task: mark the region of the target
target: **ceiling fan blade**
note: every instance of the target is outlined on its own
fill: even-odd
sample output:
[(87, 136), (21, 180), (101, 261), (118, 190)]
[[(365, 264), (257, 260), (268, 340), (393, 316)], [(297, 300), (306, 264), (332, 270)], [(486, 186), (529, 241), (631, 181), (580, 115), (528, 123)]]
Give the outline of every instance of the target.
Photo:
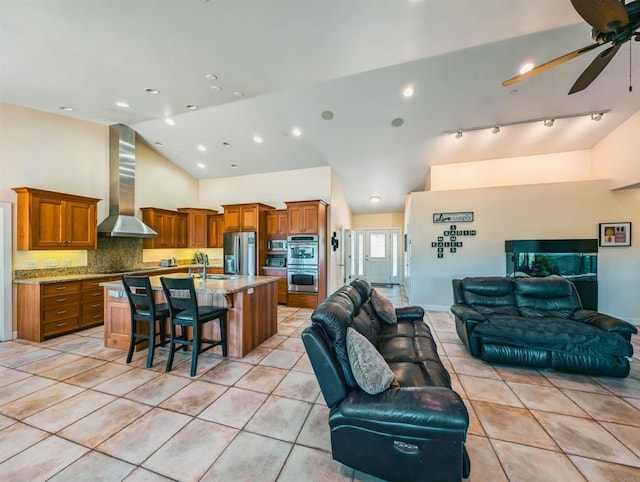
[(584, 89), (600, 74), (616, 54), (620, 47), (619, 43), (618, 45), (614, 45), (602, 52), (594, 59), (576, 81), (569, 92), (569, 95)]
[(600, 32), (614, 32), (628, 24), (629, 20), (625, 7), (619, 0), (571, 0), (572, 5), (580, 16), (590, 25)]
[(588, 52), (600, 46), (602, 44), (595, 43), (564, 55), (539, 66), (526, 73), (516, 76), (502, 83), (502, 85), (507, 86), (543, 72)]

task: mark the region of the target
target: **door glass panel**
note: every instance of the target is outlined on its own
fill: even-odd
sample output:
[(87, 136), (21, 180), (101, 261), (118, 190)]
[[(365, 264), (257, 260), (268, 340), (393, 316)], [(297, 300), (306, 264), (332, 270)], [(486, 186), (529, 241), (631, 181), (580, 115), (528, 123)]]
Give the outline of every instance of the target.
[(392, 277), (398, 277), (398, 233), (394, 232), (392, 235)]
[(358, 270), (357, 274), (361, 276), (364, 275), (364, 256), (362, 256), (362, 253), (364, 253), (364, 234), (362, 233), (358, 233)]
[(386, 235), (383, 233), (370, 233), (370, 252), (369, 254), (371, 258), (385, 258), (386, 256), (385, 250), (386, 240)]

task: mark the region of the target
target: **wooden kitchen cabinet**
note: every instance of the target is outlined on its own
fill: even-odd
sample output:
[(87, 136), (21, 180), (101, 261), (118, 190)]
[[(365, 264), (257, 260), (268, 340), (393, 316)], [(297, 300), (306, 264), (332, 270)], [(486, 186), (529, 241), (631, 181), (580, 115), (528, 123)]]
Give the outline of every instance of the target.
[(287, 272), (286, 268), (263, 268), (263, 276), (275, 276), (279, 277), (278, 282), (277, 294), (278, 304), (287, 304), (288, 300)]
[(272, 207), (259, 203), (252, 203), (250, 204), (228, 205), (223, 205), (224, 211), (224, 220), (225, 232), (248, 231), (258, 231), (260, 227), (264, 224), (266, 230), (266, 212), (274, 209)]
[(158, 233), (157, 238), (148, 238), (144, 239), (143, 244), (144, 249), (169, 248), (174, 248), (178, 247), (178, 212), (156, 208), (141, 208), (143, 215), (143, 222)]
[(320, 234), (322, 223), (326, 224), (326, 204), (322, 201), (304, 201), (300, 202), (287, 202), (288, 220), (288, 235), (312, 234)]
[(198, 208), (178, 208), (178, 213), (185, 213), (187, 216), (186, 220), (187, 230), (187, 247), (192, 248), (203, 248), (208, 247), (208, 217), (211, 215), (216, 215), (217, 211), (208, 209)]
[(81, 250), (97, 250), (97, 204), (100, 199), (23, 187), (13, 189), (18, 195), (17, 242), (17, 250), (66, 250), (70, 249)]
[(287, 210), (275, 210), (267, 213), (266, 219), (267, 223), (267, 236), (271, 238), (286, 238), (288, 231), (288, 214)]
[(189, 248), (189, 235), (188, 216), (187, 214), (178, 212), (176, 215), (176, 230), (175, 234), (176, 242), (176, 248)]
[(224, 215), (222, 214), (207, 215), (207, 247), (212, 248), (223, 248), (224, 246), (223, 240), (224, 228)]
[(110, 277), (79, 281), (63, 281), (45, 284), (33, 283), (17, 283), (17, 314), (18, 336), (23, 339), (40, 342), (48, 338), (84, 329), (102, 324), (104, 320), (104, 307), (103, 290), (98, 284), (114, 279)]

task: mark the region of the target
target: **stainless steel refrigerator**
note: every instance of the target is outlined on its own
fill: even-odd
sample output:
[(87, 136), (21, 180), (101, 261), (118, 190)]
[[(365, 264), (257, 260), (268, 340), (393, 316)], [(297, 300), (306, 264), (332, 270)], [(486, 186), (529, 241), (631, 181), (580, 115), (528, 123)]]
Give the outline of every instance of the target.
[(251, 275), (256, 275), (256, 232), (229, 232), (224, 234), (224, 274)]

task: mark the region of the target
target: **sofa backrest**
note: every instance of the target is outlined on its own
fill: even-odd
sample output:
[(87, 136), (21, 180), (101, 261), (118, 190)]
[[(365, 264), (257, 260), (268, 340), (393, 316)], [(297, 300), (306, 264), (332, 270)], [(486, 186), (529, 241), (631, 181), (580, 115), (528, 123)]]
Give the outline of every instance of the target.
[(515, 300), (521, 315), (527, 317), (552, 317), (569, 318), (575, 310), (583, 308), (575, 286), (567, 279), (557, 276), (551, 276), (543, 278), (513, 278)]
[(370, 299), (372, 288), (370, 282), (366, 278), (362, 277), (356, 277), (351, 281), (350, 285), (357, 289), (361, 296), (362, 301), (365, 302)]
[(343, 286), (318, 305), (311, 316), (312, 322), (321, 326), (329, 342), (332, 346), (337, 360), (342, 370), (346, 383), (349, 388), (356, 388), (357, 384), (352, 374), (347, 353), (346, 344), (346, 336), (347, 328), (352, 325), (354, 316), (361, 307), (354, 305), (354, 300), (361, 300), (359, 292), (353, 286)]
[[(514, 315), (518, 315), (518, 311), (513, 291), (512, 279), (505, 277), (468, 277), (461, 280), (459, 288), (461, 288), (458, 297), (461, 294), (466, 304), (470, 305), (477, 311), (484, 315), (501, 314)], [(454, 282), (454, 294), (457, 286)]]

